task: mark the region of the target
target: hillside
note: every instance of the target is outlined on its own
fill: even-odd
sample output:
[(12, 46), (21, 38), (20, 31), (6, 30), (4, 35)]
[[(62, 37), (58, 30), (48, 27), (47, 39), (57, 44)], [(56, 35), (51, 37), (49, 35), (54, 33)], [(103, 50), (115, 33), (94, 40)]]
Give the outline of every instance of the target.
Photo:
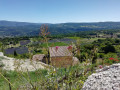
[(10, 21), (1, 20), (0, 22), (0, 26), (21, 26), (32, 25), (36, 25), (38, 23), (34, 23), (22, 22)]
[[(73, 33), (81, 31), (97, 30), (103, 30), (114, 29), (112, 30), (120, 29), (120, 22), (97, 22), (99, 23), (95, 22), (97, 23), (69, 23), (53, 24), (46, 24), (48, 27), (50, 33), (51, 31), (51, 34), (62, 34)], [(33, 23), (21, 22), (5, 21), (0, 21), (0, 36), (29, 36), (27, 35), (31, 36), (38, 35), (38, 34), (40, 30), (40, 26), (44, 23)]]

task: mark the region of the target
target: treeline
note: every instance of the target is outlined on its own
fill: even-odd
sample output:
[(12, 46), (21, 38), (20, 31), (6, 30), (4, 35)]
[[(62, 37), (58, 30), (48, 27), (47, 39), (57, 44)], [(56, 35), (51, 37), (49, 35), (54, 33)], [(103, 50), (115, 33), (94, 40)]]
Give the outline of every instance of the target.
[[(62, 33), (58, 34), (49, 34), (47, 37), (50, 39), (62, 38), (67, 37), (78, 37), (85, 38), (89, 38), (93, 35), (96, 35), (97, 37), (97, 34), (103, 34), (110, 35), (117, 34), (118, 37), (120, 37), (119, 33), (120, 31), (120, 29), (116, 29), (118, 30), (99, 30), (95, 31), (97, 30), (87, 31), (81, 31), (73, 33), (68, 33), (60, 34)], [(38, 35), (40, 34), (39, 33), (34, 36), (20, 36), (8, 37), (0, 38), (0, 41), (4, 43), (7, 42), (11, 42), (9, 41), (16, 43), (21, 40), (29, 40), (31, 38), (36, 38), (37, 39), (42, 37)]]
[(116, 39), (108, 38), (106, 39), (99, 39), (96, 41), (95, 41), (92, 43), (81, 46), (79, 47), (81, 47), (80, 52), (81, 52), (80, 56), (77, 56), (81, 62), (86, 61), (86, 59), (91, 59), (92, 58), (92, 54), (93, 56), (95, 51), (96, 55), (95, 56), (96, 60), (95, 58), (96, 61), (94, 62), (97, 62), (97, 59), (105, 60), (102, 62), (106, 63), (106, 62), (110, 64), (114, 62), (110, 61), (109, 62), (109, 58), (113, 57), (114, 58), (118, 59), (120, 56), (120, 39)]
[[(66, 35), (70, 34), (71, 35), (72, 33), (76, 33), (77, 35), (79, 35), (77, 34), (82, 35), (78, 33), (80, 32), (81, 34), (81, 32), (88, 31), (106, 30), (119, 30), (120, 28), (120, 22), (101, 22), (99, 23), (70, 23), (54, 24), (46, 24), (48, 27), (49, 32), (53, 35), (62, 34), (68, 34)], [(2, 22), (0, 20), (0, 36), (8, 36), (6, 37), (10, 36), (8, 37), (17, 36), (35, 36), (39, 34), (40, 28), (42, 24), (36, 23), (24, 23), (20, 22), (22, 23), (18, 22), (4, 22), (6, 21)]]
[(94, 35), (96, 35), (97, 38), (97, 35), (103, 34), (106, 35), (112, 35), (117, 34), (118, 37), (120, 37), (120, 33), (119, 35), (120, 31), (120, 29), (115, 29), (117, 30), (110, 29), (112, 30), (95, 30), (85, 31), (81, 31), (73, 33), (62, 34), (52, 35), (51, 36), (51, 37), (56, 38), (69, 37), (78, 37), (85, 38), (89, 38)]

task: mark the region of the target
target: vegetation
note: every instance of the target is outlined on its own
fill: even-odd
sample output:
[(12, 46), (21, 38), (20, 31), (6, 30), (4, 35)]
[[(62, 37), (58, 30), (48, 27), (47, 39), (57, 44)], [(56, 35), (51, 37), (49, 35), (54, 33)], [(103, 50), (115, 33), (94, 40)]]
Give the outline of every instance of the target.
[[(0, 71), (1, 72), (3, 76), (0, 76), (0, 88), (5, 89), (9, 89), (9, 82), (7, 81), (8, 80), (10, 81), (13, 90), (15, 90), (19, 88), (19, 89), (23, 89), (25, 90), (29, 88), (30, 89), (36, 90), (39, 89), (45, 90), (47, 89), (51, 90), (62, 89), (69, 89), (67, 90), (74, 89), (81, 89), (82, 87), (82, 86), (87, 78), (91, 73), (92, 67), (90, 66), (85, 67), (84, 65), (78, 66), (77, 64), (77, 66), (66, 68), (68, 69), (62, 68), (55, 70), (57, 71), (50, 69), (52, 70), (46, 71), (48, 70), (38, 70), (34, 72), (24, 72), (8, 71)], [(89, 68), (88, 72), (87, 69), (87, 68)], [(7, 79), (6, 81), (5, 82), (5, 78)]]
[[(24, 72), (10, 71), (1, 70), (0, 73), (0, 83), (1, 81), (0, 85), (0, 89), (7, 90), (5, 89), (9, 90), (9, 82), (7, 80), (9, 79), (11, 83), (11, 86), (13, 86), (12, 89), (15, 90), (20, 87), (22, 87), (22, 85), (26, 85), (30, 83), (30, 82), (34, 83), (40, 81), (44, 78), (45, 78), (45, 77), (47, 74), (47, 70), (38, 70), (34, 72), (29, 72), (29, 76), (28, 77), (28, 73)], [(31, 78), (28, 78), (29, 77)]]
[[(23, 59), (27, 58), (31, 59), (32, 55), (34, 55), (40, 53), (45, 54), (47, 59), (49, 55), (48, 51), (48, 47), (57, 46), (69, 46), (73, 49), (69, 50), (73, 53), (73, 56), (78, 58), (80, 62), (79, 64), (65, 68), (61, 67), (62, 68), (52, 68), (40, 70), (35, 70), (37, 71), (31, 72), (13, 71), (9, 71), (3, 70), (1, 69), (4, 65), (0, 62), (0, 89), (8, 89), (12, 88), (14, 90), (18, 89), (25, 90), (23, 89), (36, 90), (80, 90), (88, 76), (92, 74), (95, 70), (103, 67), (107, 65), (110, 65), (114, 63), (119, 63), (120, 61), (120, 39), (112, 36), (120, 31), (118, 30), (114, 30), (116, 31), (110, 30), (90, 31), (81, 31), (81, 32), (58, 35), (49, 35), (48, 29), (46, 26), (42, 26), (40, 36), (36, 36), (8, 38), (1, 38), (0, 41), (0, 45), (1, 49), (0, 50), (5, 53), (6, 48), (7, 49), (11, 49), (7, 51), (10, 52), (12, 47), (12, 54), (5, 54), (5, 55), (16, 58)], [(77, 29), (80, 24), (72, 24), (66, 23), (68, 24), (61, 24), (59, 25), (68, 28), (66, 27), (72, 26), (77, 32)], [(91, 28), (89, 24), (81, 24), (83, 29), (82, 30), (86, 28)], [(29, 52), (25, 53), (19, 53), (23, 51), (23, 50), (19, 48), (23, 48), (23, 47), (27, 48)], [(98, 27), (99, 25), (104, 26), (103, 23), (98, 23), (100, 24), (95, 24), (94, 28)], [(106, 36), (109, 35), (111, 36), (109, 38), (101, 37), (102, 36)], [(0, 61), (4, 59), (3, 57), (0, 57)], [(21, 41), (24, 41), (24, 44), (20, 44)], [(52, 25), (55, 27), (54, 31), (57, 27), (57, 24), (56, 26)], [(114, 24), (112, 23), (108, 23), (109, 25)], [(62, 30), (59, 26), (59, 30), (61, 30), (62, 32)], [(51, 29), (51, 25), (48, 25), (50, 28)], [(105, 26), (104, 29), (109, 27)], [(116, 35), (119, 37), (119, 34)], [(112, 25), (111, 28), (113, 28)], [(86, 25), (88, 26), (83, 26)]]
[(0, 68), (4, 66), (3, 62), (1, 60), (6, 59), (4, 57), (0, 56), (0, 64)]
[[(75, 37), (75, 34), (77, 37), (78, 35), (83, 37), (85, 36), (85, 32), (83, 31), (89, 31), (93, 30), (91, 31), (95, 30), (94, 31), (98, 30), (102, 31), (101, 30), (105, 31), (103, 30), (112, 30), (113, 32), (117, 30), (119, 30), (120, 32), (120, 22), (101, 22), (97, 23), (70, 23), (54, 24), (47, 24), (49, 28), (47, 29), (50, 31), (52, 35), (54, 35), (61, 34), (58, 36), (61, 36), (65, 34), (71, 36), (73, 36), (73, 32)], [(39, 34), (39, 27), (42, 25), (38, 23), (32, 23), (18, 22), (2, 21), (0, 21), (0, 36), (12, 37), (15, 36), (15, 37), (18, 36), (35, 36)], [(93, 35), (95, 35), (95, 33), (90, 34)], [(79, 34), (82, 33), (84, 34)]]

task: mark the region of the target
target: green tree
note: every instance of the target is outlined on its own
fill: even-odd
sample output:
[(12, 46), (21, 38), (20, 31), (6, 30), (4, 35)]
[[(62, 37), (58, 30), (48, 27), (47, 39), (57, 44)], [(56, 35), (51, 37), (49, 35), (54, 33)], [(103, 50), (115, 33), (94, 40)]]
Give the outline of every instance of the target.
[(14, 52), (14, 56), (16, 57), (17, 56), (17, 52), (15, 50)]
[(110, 45), (105, 45), (107, 46), (103, 47), (104, 52), (107, 53), (111, 52), (115, 53), (116, 51), (114, 46), (109, 44)]

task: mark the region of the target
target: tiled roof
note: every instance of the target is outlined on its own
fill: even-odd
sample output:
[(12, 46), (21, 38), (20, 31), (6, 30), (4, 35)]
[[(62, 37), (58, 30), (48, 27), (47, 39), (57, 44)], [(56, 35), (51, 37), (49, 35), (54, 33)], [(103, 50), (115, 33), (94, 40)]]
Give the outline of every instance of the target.
[(72, 53), (68, 50), (68, 46), (57, 46), (57, 50), (56, 47), (49, 47), (50, 57), (54, 57), (67, 56), (72, 56)]

